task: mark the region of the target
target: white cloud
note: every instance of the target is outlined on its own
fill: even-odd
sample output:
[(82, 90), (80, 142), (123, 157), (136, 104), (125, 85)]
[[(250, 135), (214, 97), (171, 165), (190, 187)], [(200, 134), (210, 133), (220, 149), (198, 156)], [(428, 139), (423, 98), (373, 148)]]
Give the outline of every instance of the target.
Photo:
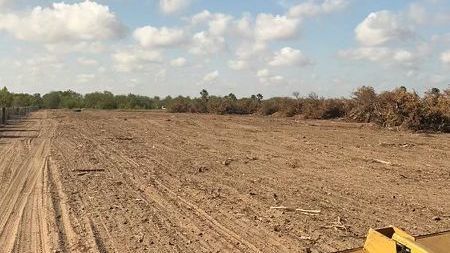
[(249, 68), (249, 65), (247, 61), (241, 60), (230, 60), (228, 63), (229, 68), (233, 69), (234, 70), (243, 70)]
[(108, 7), (91, 1), (86, 1), (79, 3), (71, 4), (59, 3), (55, 3), (50, 7), (46, 8), (38, 7), (34, 8), (31, 12), (20, 14), (0, 14), (0, 29), (11, 33), (16, 38), (20, 40), (31, 41), (35, 41), (47, 43), (52, 43), (72, 41), (86, 41), (103, 40), (117, 38), (124, 34), (125, 29), (116, 16), (110, 11)]
[(195, 34), (192, 39), (192, 44), (190, 49), (189, 52), (193, 54), (199, 55), (203, 55), (214, 54), (219, 52), (225, 49), (226, 45), (225, 42), (225, 38), (220, 36), (214, 36), (208, 33), (203, 31)]
[(448, 79), (448, 75), (438, 74), (433, 74), (428, 77), (428, 81), (431, 86), (432, 87), (440, 85), (445, 82), (446, 83), (448, 83), (449, 77)]
[(14, 7), (14, 3), (15, 4), (19, 1), (15, 0), (0, 0), (0, 11), (5, 11), (6, 9), (6, 11), (13, 8), (11, 7)]
[(280, 75), (275, 75), (277, 76), (273, 76), (269, 78), (269, 82), (273, 84), (279, 83), (283, 83), (285, 82), (285, 78), (284, 77)]
[(268, 49), (266, 43), (261, 41), (244, 41), (236, 50), (236, 54), (239, 59), (244, 60), (251, 60), (257, 58), (260, 56), (265, 55), (266, 51), (268, 51)]
[(1, 8), (6, 5), (10, 3), (11, 2), (13, 1), (11, 0), (0, 0), (0, 8)]
[(445, 13), (440, 13), (436, 14), (434, 21), (436, 24), (447, 25), (450, 23), (450, 13), (448, 12), (443, 12)]
[(163, 57), (159, 51), (151, 50), (145, 50), (133, 48), (118, 51), (112, 55), (112, 57), (115, 63), (115, 67), (117, 71), (123, 72), (127, 72), (143, 70), (147, 64), (155, 63), (158, 64), (163, 61)]
[(444, 8), (446, 7), (436, 9), (437, 5), (433, 7), (433, 5), (443, 1), (438, 0), (433, 3), (431, 2), (435, 0), (430, 0), (426, 1), (418, 1), (411, 3), (406, 11), (404, 11), (404, 16), (408, 18), (409, 21), (415, 24), (419, 25), (436, 26), (440, 26), (442, 25), (447, 26), (450, 21), (450, 14), (448, 8)]
[(267, 41), (276, 40), (286, 40), (295, 38), (297, 35), (300, 22), (298, 19), (292, 19), (285, 16), (275, 15), (262, 13), (257, 16), (255, 24), (255, 35), (257, 40)]
[(246, 15), (241, 18), (237, 20), (234, 20), (234, 26), (237, 35), (238, 35), (245, 38), (253, 38), (254, 36), (254, 29), (251, 17), (248, 15)]
[(232, 16), (221, 13), (212, 13), (207, 10), (205, 10), (195, 15), (191, 18), (191, 24), (195, 25), (199, 25), (205, 23), (208, 25), (208, 30), (210, 34), (218, 36), (223, 36), (227, 31), (230, 27), (230, 24), (233, 19), (233, 17)]
[(232, 16), (227, 15), (219, 13), (219, 14), (214, 15), (213, 19), (209, 22), (209, 30), (211, 34), (218, 35), (224, 35), (226, 31), (229, 27), (229, 24), (232, 19)]
[(307, 57), (299, 50), (288, 47), (284, 47), (286, 48), (282, 48), (279, 52), (275, 52), (273, 59), (269, 61), (269, 65), (274, 66), (304, 66), (312, 64), (312, 61)]
[(259, 79), (259, 82), (265, 85), (278, 84), (280, 84), (285, 83), (285, 79), (283, 76), (279, 75), (272, 75), (268, 69), (262, 69), (257, 71), (256, 75)]
[(217, 70), (214, 71), (209, 73), (204, 76), (202, 80), (203, 82), (203, 84), (209, 84), (215, 82), (219, 77), (219, 71)]
[(185, 58), (181, 57), (175, 59), (170, 62), (170, 65), (174, 67), (181, 67), (186, 66), (187, 62), (187, 60)]
[(189, 0), (159, 0), (160, 8), (165, 14), (173, 14), (178, 12), (186, 8), (190, 5), (191, 1)]
[(339, 56), (343, 58), (355, 60), (370, 60), (368, 61), (383, 63), (388, 65), (395, 64), (404, 66), (409, 67), (416, 67), (418, 61), (422, 55), (403, 49), (393, 49), (386, 47), (362, 47), (360, 48), (347, 50), (343, 50), (339, 52)]
[(408, 17), (413, 21), (418, 24), (424, 24), (429, 18), (425, 9), (425, 8), (417, 3), (414, 3), (410, 5), (408, 10), (407, 13)]
[(103, 52), (106, 51), (107, 47), (106, 45), (99, 41), (82, 41), (80, 42), (73, 43), (69, 42), (65, 43), (49, 44), (45, 44), (45, 47), (49, 52), (57, 54), (79, 53), (83, 53), (98, 54)]
[(441, 60), (444, 64), (449, 64), (450, 66), (450, 50), (447, 51), (442, 53), (440, 58)]
[(191, 22), (194, 26), (195, 25), (206, 22), (211, 18), (212, 14), (207, 10), (203, 10), (203, 11), (198, 13), (193, 16), (192, 15)]
[(88, 58), (81, 57), (77, 59), (77, 61), (80, 65), (89, 66), (96, 66), (98, 65), (98, 61), (97, 60)]
[(87, 83), (93, 81), (95, 78), (96, 77), (95, 74), (80, 74), (78, 75), (77, 76), (77, 82), (80, 83)]
[(269, 75), (269, 70), (267, 69), (260, 69), (262, 70), (258, 70), (257, 73), (257, 77), (263, 78), (264, 77), (268, 77)]
[(318, 15), (331, 13), (337, 11), (344, 9), (348, 4), (348, 0), (326, 0), (319, 2), (310, 0), (289, 8), (288, 15), (290, 17), (294, 17), (298, 18), (318, 16)]
[(63, 64), (62, 60), (59, 58), (52, 55), (44, 55), (42, 56), (38, 56), (32, 57), (26, 60), (25, 64), (33, 68), (34, 69), (38, 69), (46, 67), (61, 68), (62, 68)]
[(157, 82), (162, 82), (166, 81), (167, 75), (167, 70), (165, 69), (161, 69), (155, 74), (154, 79), (154, 81)]
[(372, 46), (381, 45), (387, 42), (394, 40), (404, 40), (412, 37), (414, 34), (413, 30), (405, 24), (404, 24), (399, 16), (389, 11), (385, 10), (383, 11), (375, 12), (371, 13), (366, 17), (364, 21), (357, 26), (355, 30), (357, 40), (364, 45), (368, 46)]
[(134, 31), (133, 35), (134, 39), (138, 41), (141, 46), (146, 48), (157, 47), (167, 47), (176, 46), (182, 44), (185, 40), (185, 36), (183, 30), (174, 28), (169, 28), (165, 27), (157, 28), (150, 26), (146, 26), (144, 27), (138, 28)]

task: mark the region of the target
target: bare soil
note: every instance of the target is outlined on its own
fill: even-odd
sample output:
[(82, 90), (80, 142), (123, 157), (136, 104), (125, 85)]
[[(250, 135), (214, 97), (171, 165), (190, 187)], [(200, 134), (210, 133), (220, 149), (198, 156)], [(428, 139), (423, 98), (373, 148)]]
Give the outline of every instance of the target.
[[(395, 225), (415, 235), (444, 231), (450, 229), (450, 135), (402, 132), (380, 129), (371, 125), (329, 121), (308, 121), (291, 118), (173, 114), (154, 112), (84, 111), (80, 112), (62, 111), (38, 111), (26, 119), (0, 129), (0, 252), (331, 252), (361, 246), (368, 228)], [(320, 210), (319, 214), (270, 208), (281, 207)]]

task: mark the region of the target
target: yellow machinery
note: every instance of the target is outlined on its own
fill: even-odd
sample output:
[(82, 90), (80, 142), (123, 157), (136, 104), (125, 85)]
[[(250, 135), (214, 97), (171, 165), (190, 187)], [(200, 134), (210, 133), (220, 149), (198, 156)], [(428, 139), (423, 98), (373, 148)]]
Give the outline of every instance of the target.
[(363, 248), (344, 251), (340, 253), (450, 253), (450, 231), (423, 236), (415, 237), (411, 236), (401, 229), (392, 226), (390, 227), (374, 230), (375, 229), (370, 229), (365, 243)]

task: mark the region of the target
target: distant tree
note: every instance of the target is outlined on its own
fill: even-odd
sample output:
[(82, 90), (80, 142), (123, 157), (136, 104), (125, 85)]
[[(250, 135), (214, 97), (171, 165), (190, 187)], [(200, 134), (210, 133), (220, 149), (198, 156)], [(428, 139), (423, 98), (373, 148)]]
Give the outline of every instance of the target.
[(188, 97), (179, 96), (175, 98), (168, 101), (167, 108), (169, 112), (179, 113), (183, 113), (188, 112), (190, 111), (191, 101), (192, 100)]
[(36, 106), (40, 108), (43, 107), (43, 100), (40, 93), (37, 93), (33, 94), (33, 106)]
[(4, 88), (0, 89), (0, 106), (8, 107), (12, 105), (13, 99), (12, 94), (10, 93), (6, 87), (2, 87)]
[(237, 99), (237, 97), (232, 93), (231, 93), (226, 97), (233, 101), (236, 101)]
[(263, 100), (263, 95), (260, 93), (259, 92), (256, 96), (256, 97), (259, 102)]
[(301, 94), (297, 91), (295, 91), (291, 94), (297, 99), (299, 99), (300, 95)]
[(61, 100), (61, 96), (60, 92), (53, 91), (53, 92), (48, 93), (43, 96), (43, 103), (44, 107), (52, 109), (55, 109), (60, 108)]
[(426, 103), (431, 105), (434, 106), (437, 104), (440, 99), (441, 95), (440, 89), (438, 88), (431, 88), (431, 89), (425, 92), (424, 101), (426, 101)]
[(21, 107), (34, 106), (35, 104), (35, 99), (32, 95), (23, 93), (18, 93), (20, 94), (11, 94), (13, 99), (12, 100), (11, 106), (16, 107)]
[(60, 92), (60, 99), (61, 97), (60, 107), (65, 108), (73, 109), (74, 108), (82, 108), (84, 105), (84, 100), (82, 95), (76, 92), (71, 90), (66, 90), (68, 91), (64, 91)]
[(202, 91), (200, 93), (201, 97), (203, 101), (207, 101), (209, 96), (209, 94), (207, 90), (206, 89), (202, 89)]
[(312, 92), (310, 94), (309, 92), (308, 98), (314, 100), (318, 100), (319, 98), (320, 97), (316, 94), (318, 93)]
[(432, 88), (429, 93), (435, 95), (439, 95), (440, 93), (440, 89), (438, 88)]
[(115, 97), (115, 101), (118, 109), (130, 109), (129, 106), (128, 99), (126, 95), (116, 95)]
[(173, 99), (171, 96), (166, 96), (165, 98), (160, 101), (159, 108), (165, 107), (166, 109), (168, 105)]
[(89, 108), (102, 109), (117, 109), (117, 103), (114, 96), (111, 92), (107, 91), (103, 91), (105, 92), (97, 92), (86, 94), (84, 98), (85, 106)]

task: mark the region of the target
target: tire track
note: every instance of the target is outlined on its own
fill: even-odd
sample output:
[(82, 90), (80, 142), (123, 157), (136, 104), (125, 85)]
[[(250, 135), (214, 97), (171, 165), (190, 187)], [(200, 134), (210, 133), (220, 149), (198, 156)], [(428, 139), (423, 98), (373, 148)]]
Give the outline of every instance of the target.
[[(30, 137), (11, 138), (7, 144), (9, 146), (2, 153), (6, 155), (2, 159), (0, 170), (2, 174), (2, 183), (0, 203), (0, 249), (4, 252), (31, 253), (44, 252), (49, 252), (52, 247), (51, 242), (51, 233), (49, 233), (52, 217), (49, 217), (47, 202), (48, 195), (45, 187), (46, 183), (45, 172), (48, 165), (48, 157), (51, 144), (51, 139), (55, 129), (55, 125), (49, 117), (46, 111), (35, 112), (28, 120), (17, 124), (18, 133), (13, 130), (9, 132), (9, 136), (20, 136), (25, 129), (38, 128), (39, 133), (37, 137), (28, 138)], [(36, 119), (33, 118), (34, 114), (38, 116)]]

